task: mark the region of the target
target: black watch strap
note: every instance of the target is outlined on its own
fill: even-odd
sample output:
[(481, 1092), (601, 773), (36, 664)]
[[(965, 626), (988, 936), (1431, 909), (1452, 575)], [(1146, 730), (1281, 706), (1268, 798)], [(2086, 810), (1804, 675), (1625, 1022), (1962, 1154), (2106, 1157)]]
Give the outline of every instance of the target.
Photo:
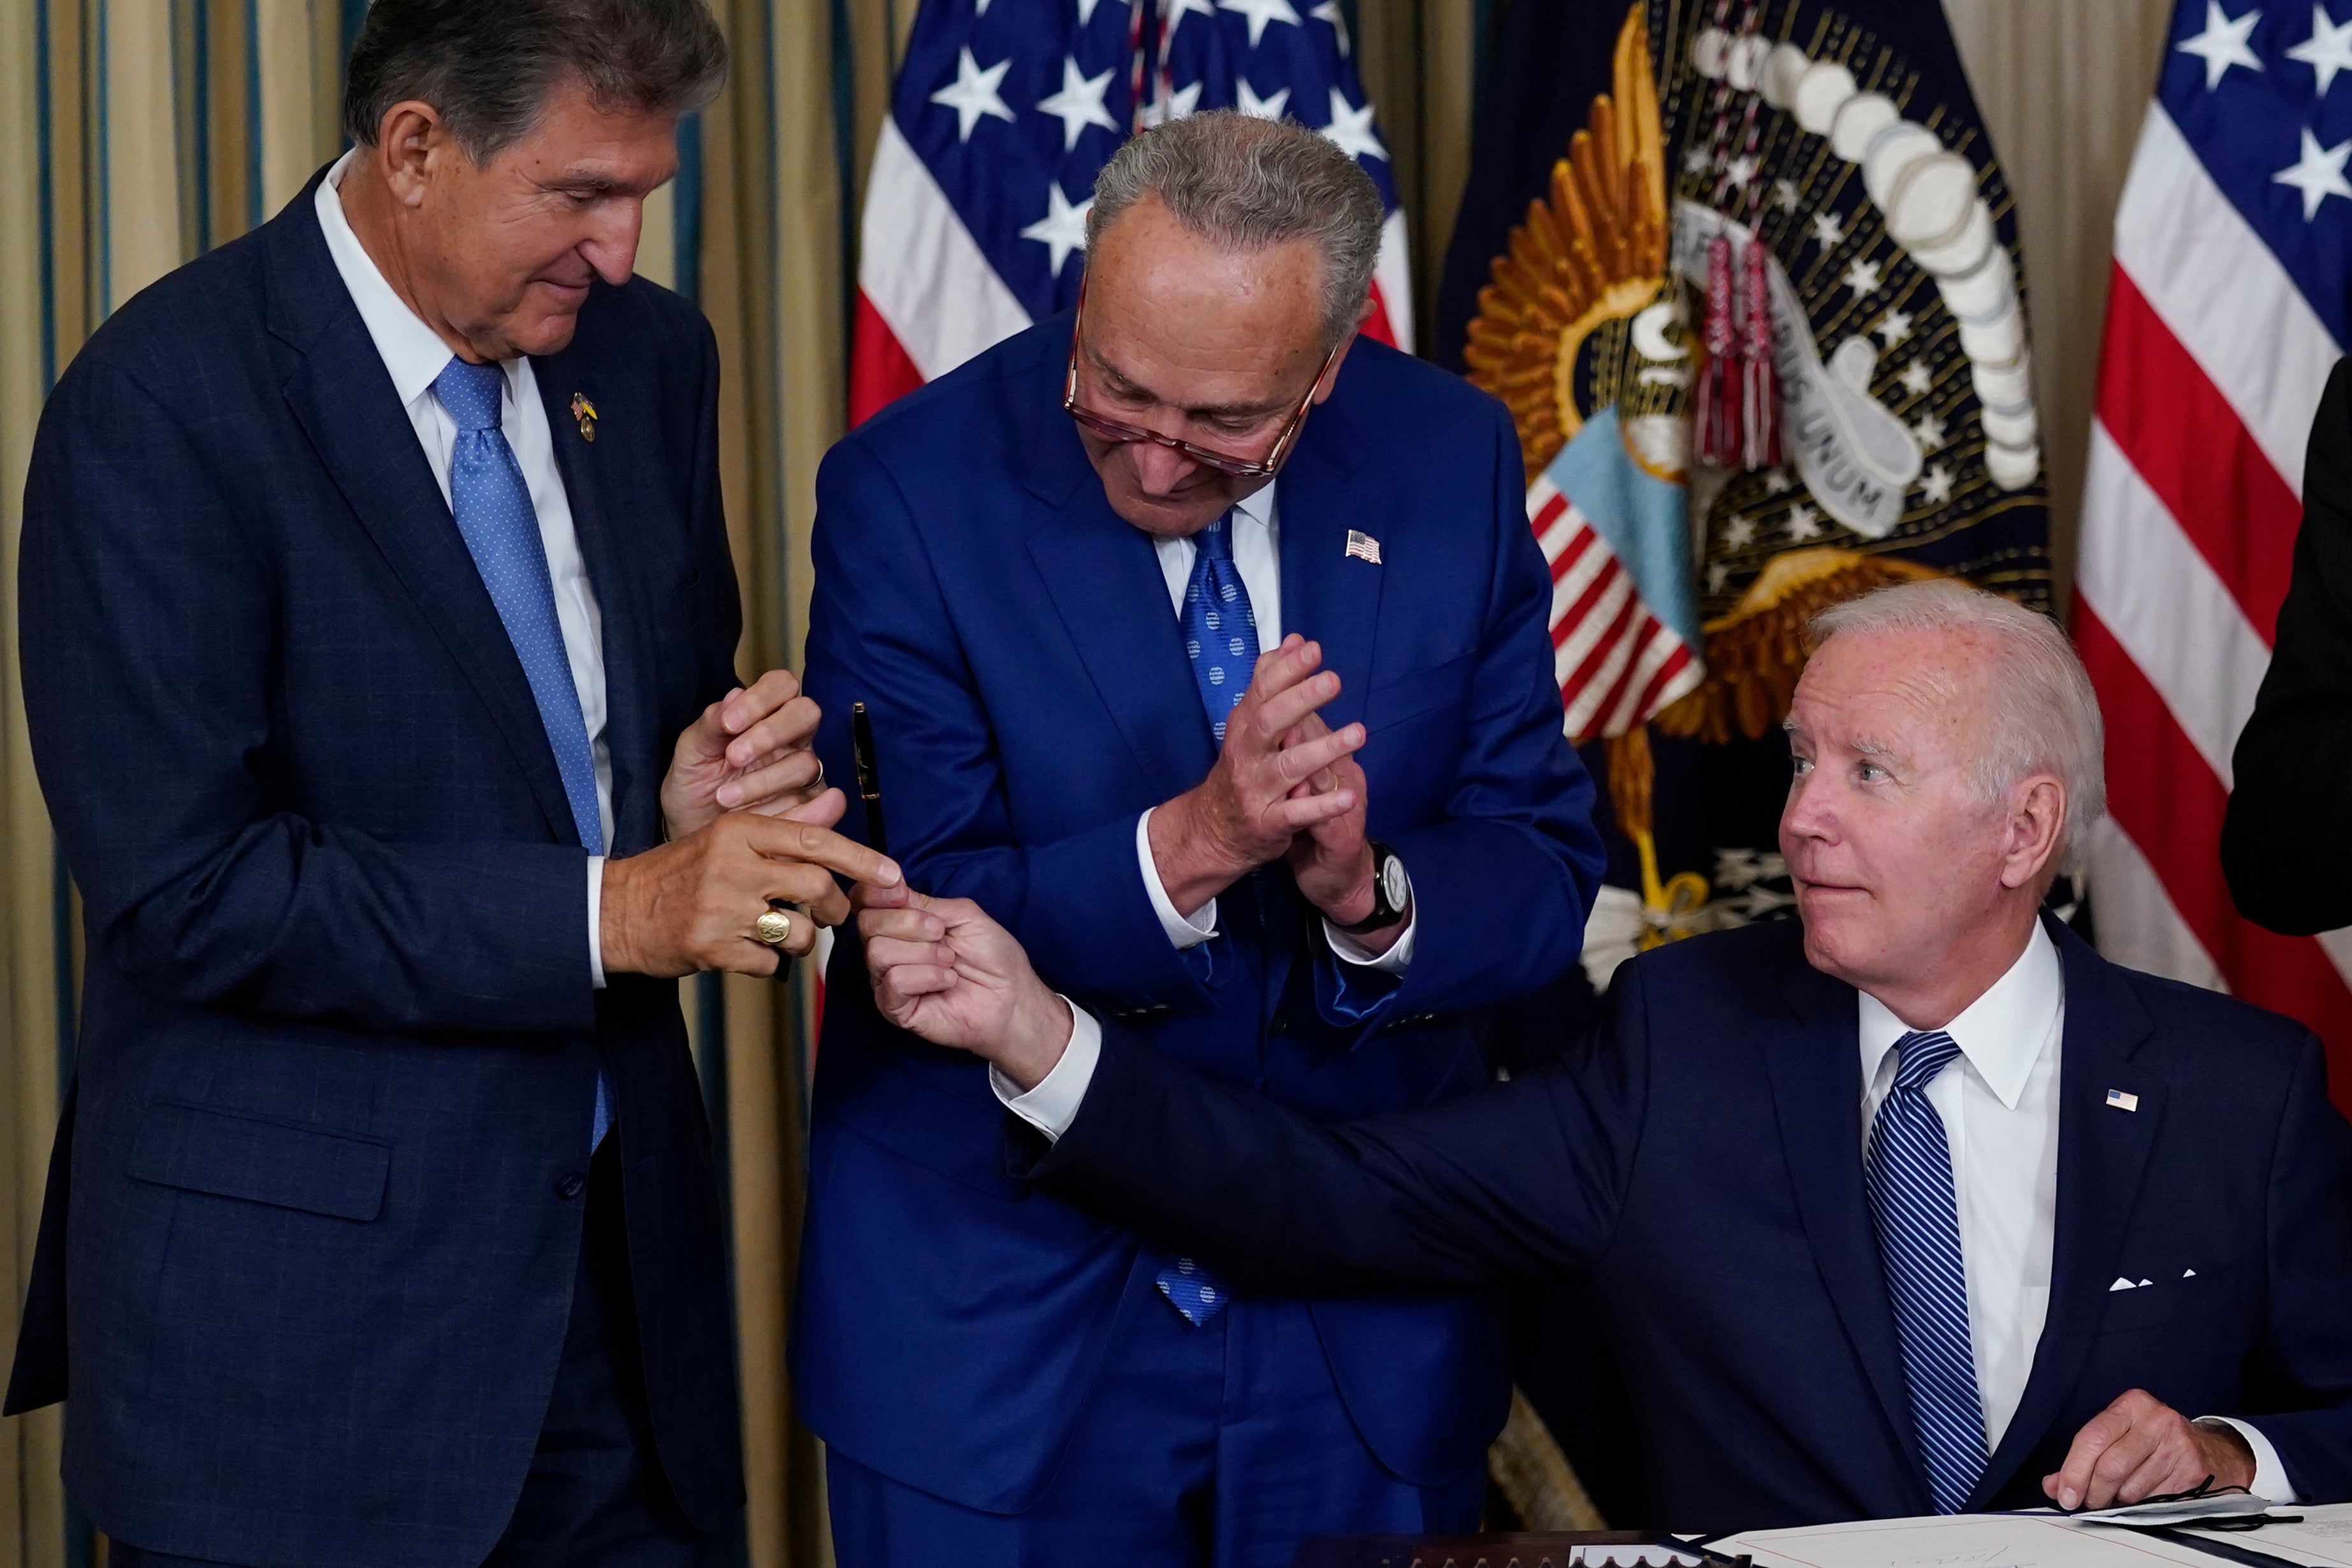
[(1363, 921), (1334, 928), (1351, 936), (1370, 934), (1397, 924), (1403, 920), (1410, 901), (1410, 888), (1401, 861), (1387, 845), (1371, 840), (1374, 904)]

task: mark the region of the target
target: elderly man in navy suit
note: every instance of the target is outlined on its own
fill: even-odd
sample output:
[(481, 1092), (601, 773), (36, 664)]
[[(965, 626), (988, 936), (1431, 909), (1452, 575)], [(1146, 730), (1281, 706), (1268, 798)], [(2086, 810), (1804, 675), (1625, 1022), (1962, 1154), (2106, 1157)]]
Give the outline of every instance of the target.
[(687, 1564), (718, 1552), (742, 1498), (727, 1270), (710, 1144), (674, 978), (701, 968), (770, 973), (847, 907), (833, 877), (892, 878), (882, 858), (826, 830), (842, 807), (805, 745), (817, 715), (782, 671), (737, 682), (738, 602), (719, 495), (716, 345), (693, 307), (631, 273), (644, 197), (674, 172), (676, 120), (718, 89), (726, 49), (699, 0), (374, 0), (350, 64), (345, 127), (356, 145), (263, 228), (170, 275), (115, 314), (63, 376), (41, 422), (25, 507), (23, 672), (34, 755), (66, 858), (86, 897), (86, 1014), (7, 1408), (67, 1399), (66, 1482), (127, 1564)]
[(860, 919), (882, 1014), (932, 1040), (986, 1055), (1027, 1139), (1024, 1182), (1191, 1248), (1244, 1289), (1325, 1290), (1574, 1273), (1597, 1292), (1625, 1373), (1661, 1523), (1695, 1530), (2138, 1499), (2213, 1479), (2284, 1501), (2352, 1499), (2352, 1131), (2326, 1100), (2320, 1044), (2302, 1028), (2236, 1001), (2111, 966), (2038, 910), (2068, 840), (2097, 819), (2104, 793), (2099, 715), (2086, 679), (2056, 626), (1994, 596), (1949, 582), (1900, 586), (1826, 613), (1788, 722), (1796, 767), (1780, 828), (1802, 920), (1695, 939), (1645, 953), (1619, 972), (1605, 1030), (1553, 1067), (1432, 1110), (1324, 1129), (1189, 1071), (1045, 988), (1004, 931), (970, 903), (880, 890)]
[[(892, 848), (939, 889), (968, 895), (1018, 931), (1055, 984), (1126, 1019), (1139, 1038), (1247, 1092), (1322, 1119), (1402, 1109), (1464, 1093), (1487, 1078), (1470, 1023), (1482, 1006), (1538, 989), (1570, 965), (1600, 863), (1588, 782), (1564, 739), (1548, 626), (1552, 584), (1527, 523), (1519, 449), (1506, 410), (1452, 376), (1358, 336), (1382, 222), (1378, 192), (1349, 154), (1306, 128), (1223, 112), (1179, 120), (1127, 142), (1097, 181), (1082, 309), (1039, 323), (866, 423), (821, 469), (807, 687), (827, 711), (817, 749), (843, 777), (854, 701), (871, 709)], [(845, 1568), (952, 1561), (1286, 1566), (1300, 1536), (1353, 1518), (1445, 1528), (1471, 1523), (1509, 1394), (1496, 1327), (1479, 1300), (1421, 1290), (1329, 1301), (1229, 1293), (1213, 1263), (1027, 1194), (1003, 1175), (1000, 1112), (978, 1062), (926, 1046), (875, 1015), (854, 949), (835, 962), (814, 1110), (812, 1195), (794, 1353), (800, 1407), (827, 1447), (835, 1544)]]

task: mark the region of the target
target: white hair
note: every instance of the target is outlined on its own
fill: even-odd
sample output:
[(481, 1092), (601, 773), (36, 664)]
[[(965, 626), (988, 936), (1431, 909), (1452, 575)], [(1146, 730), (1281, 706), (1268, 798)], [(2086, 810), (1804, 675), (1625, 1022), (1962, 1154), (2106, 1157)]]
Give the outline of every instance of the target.
[(1885, 632), (1972, 633), (1989, 646), (1996, 663), (1987, 682), (1986, 700), (1992, 731), (1971, 768), (1975, 784), (1989, 805), (2000, 805), (2021, 781), (2040, 772), (2060, 779), (2067, 799), (2064, 835), (2055, 863), (2105, 816), (2104, 724), (2095, 690), (2068, 637), (2053, 620), (1990, 592), (1946, 577), (1906, 583), (1878, 589), (1819, 612), (1808, 625), (1816, 649), (1837, 636)]
[(1145, 195), (1157, 195), (1181, 226), (1228, 250), (1252, 252), (1293, 240), (1307, 240), (1321, 248), (1326, 266), (1323, 337), (1333, 345), (1358, 323), (1377, 260), (1383, 219), (1379, 190), (1350, 154), (1296, 121), (1270, 121), (1226, 110), (1197, 113), (1142, 132), (1124, 142), (1097, 175), (1086, 226), (1089, 250), (1116, 219)]

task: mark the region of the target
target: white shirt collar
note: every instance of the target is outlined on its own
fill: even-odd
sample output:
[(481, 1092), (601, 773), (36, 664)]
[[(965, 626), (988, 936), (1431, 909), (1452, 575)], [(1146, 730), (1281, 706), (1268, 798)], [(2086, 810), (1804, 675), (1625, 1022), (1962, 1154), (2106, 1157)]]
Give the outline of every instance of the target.
[[(2063, 998), (2063, 971), (2054, 944), (2038, 918), (2025, 948), (2003, 976), (1944, 1027), (1981, 1079), (2008, 1110), (2014, 1110), (2049, 1036)], [(1910, 1026), (1867, 992), (1860, 994), (1860, 1037), (1865, 1092), (1874, 1082), (1885, 1057)]]
[(1246, 498), (1235, 502), (1232, 510), (1239, 519), (1249, 521), (1271, 531), (1276, 521), (1275, 494), (1279, 483), (1279, 479), (1261, 488)]
[[(315, 205), (331, 258), (394, 383), (400, 403), (406, 407), (425, 393), (454, 356), (450, 348), (394, 290), (352, 231), (340, 200), (337, 187), (357, 154), (355, 148), (335, 163), (316, 190)], [(511, 391), (514, 366), (504, 364)]]

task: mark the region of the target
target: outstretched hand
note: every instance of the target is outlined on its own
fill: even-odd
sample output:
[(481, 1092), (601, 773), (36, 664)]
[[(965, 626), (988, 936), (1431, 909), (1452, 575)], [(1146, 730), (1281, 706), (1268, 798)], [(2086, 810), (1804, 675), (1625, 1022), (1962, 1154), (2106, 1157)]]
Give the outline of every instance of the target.
[(992, 1063), (1025, 1090), (1043, 1079), (1059, 1061), (1075, 1022), (1068, 1005), (1037, 979), (1019, 942), (968, 899), (933, 899), (902, 886), (861, 886), (853, 897), (877, 1008), (891, 1023), (935, 1044), (970, 1051)]

